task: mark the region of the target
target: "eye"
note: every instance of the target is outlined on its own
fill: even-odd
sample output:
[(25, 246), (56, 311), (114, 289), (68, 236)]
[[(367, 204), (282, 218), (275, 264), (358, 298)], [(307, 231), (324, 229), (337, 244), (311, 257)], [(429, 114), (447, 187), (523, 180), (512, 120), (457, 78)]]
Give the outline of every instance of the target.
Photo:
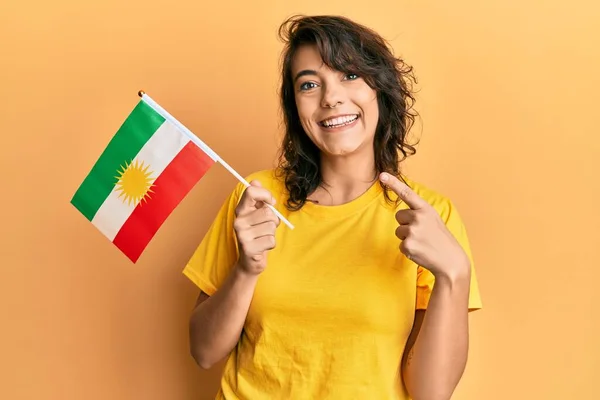
[(300, 90), (303, 91), (309, 90), (314, 88), (318, 85), (314, 82), (309, 81), (300, 85)]
[(354, 73), (350, 73), (345, 75), (345, 80), (355, 80), (359, 78), (360, 77), (356, 74)]

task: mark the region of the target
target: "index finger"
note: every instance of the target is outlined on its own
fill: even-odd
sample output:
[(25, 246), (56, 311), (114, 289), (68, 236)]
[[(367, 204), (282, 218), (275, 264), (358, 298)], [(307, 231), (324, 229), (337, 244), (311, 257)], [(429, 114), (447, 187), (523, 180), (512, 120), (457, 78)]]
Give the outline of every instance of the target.
[(244, 191), (238, 204), (236, 211), (238, 213), (242, 211), (247, 209), (254, 208), (258, 202), (262, 202), (273, 205), (275, 204), (275, 199), (271, 193), (266, 189), (262, 187), (258, 181), (252, 181), (248, 187)]
[(380, 179), (382, 183), (383, 183), (399, 196), (411, 209), (415, 210), (419, 209), (424, 208), (427, 203), (411, 189), (408, 185), (401, 181), (396, 177), (390, 174), (384, 172), (380, 174)]

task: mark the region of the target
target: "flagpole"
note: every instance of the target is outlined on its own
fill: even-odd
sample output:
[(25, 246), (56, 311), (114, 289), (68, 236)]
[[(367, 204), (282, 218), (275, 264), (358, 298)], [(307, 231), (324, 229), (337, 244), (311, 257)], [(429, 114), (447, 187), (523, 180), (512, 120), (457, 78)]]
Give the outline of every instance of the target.
[[(146, 103), (154, 109), (166, 119), (175, 125), (216, 162), (220, 163), (224, 167), (246, 187), (250, 187), (250, 183), (237, 172), (214, 151), (186, 127), (163, 108), (150, 97), (144, 91), (140, 90), (138, 94)], [(277, 216), (282, 221), (291, 229), (295, 228), (281, 213), (270, 204), (266, 204)]]

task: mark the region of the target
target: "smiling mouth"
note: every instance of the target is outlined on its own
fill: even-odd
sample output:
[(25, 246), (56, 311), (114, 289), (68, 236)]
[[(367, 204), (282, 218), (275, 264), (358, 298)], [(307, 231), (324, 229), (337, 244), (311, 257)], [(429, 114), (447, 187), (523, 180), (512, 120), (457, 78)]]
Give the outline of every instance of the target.
[(347, 115), (329, 118), (318, 123), (323, 127), (332, 129), (333, 128), (337, 128), (352, 124), (354, 122), (360, 117), (355, 114)]

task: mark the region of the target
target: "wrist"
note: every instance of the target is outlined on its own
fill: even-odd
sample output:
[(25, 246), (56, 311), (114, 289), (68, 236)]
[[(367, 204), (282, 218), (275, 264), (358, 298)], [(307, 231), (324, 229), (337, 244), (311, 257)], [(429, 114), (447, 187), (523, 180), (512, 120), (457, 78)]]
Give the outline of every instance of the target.
[(253, 283), (257, 281), (259, 274), (255, 273), (249, 271), (237, 262), (231, 272), (234, 280), (247, 283)]
[(466, 257), (464, 258), (453, 262), (445, 268), (441, 268), (434, 274), (436, 281), (440, 282), (444, 282), (449, 284), (453, 286), (458, 285), (465, 284), (469, 285), (471, 278), (471, 268), (469, 260)]

